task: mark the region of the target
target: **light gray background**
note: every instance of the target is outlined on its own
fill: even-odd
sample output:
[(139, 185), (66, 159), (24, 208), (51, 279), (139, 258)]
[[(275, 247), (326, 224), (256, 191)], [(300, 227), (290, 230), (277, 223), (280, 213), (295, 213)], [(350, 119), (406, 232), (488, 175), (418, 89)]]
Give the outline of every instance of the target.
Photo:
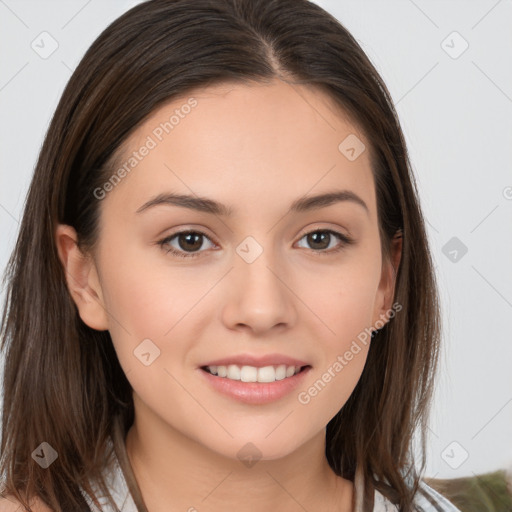
[[(358, 40), (383, 77), (393, 96), (407, 141), (419, 189), (440, 286), (444, 322), (441, 376), (438, 382), (431, 421), (427, 477), (447, 478), (470, 475), (512, 466), (512, 242), (512, 1), (343, 0), (319, 1), (316, 2), (336, 16)], [(0, 0), (0, 270), (4, 269), (15, 241), (25, 197), (43, 137), (67, 80), (90, 44), (111, 21), (139, 2), (135, 1), (75, 0)], [(50, 51), (53, 37), (59, 47), (44, 59), (30, 45), (42, 51)]]

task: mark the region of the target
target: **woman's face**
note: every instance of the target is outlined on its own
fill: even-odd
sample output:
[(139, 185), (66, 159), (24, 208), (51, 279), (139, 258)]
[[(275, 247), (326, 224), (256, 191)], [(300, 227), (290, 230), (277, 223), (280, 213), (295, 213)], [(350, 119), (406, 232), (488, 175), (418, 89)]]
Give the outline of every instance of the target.
[[(234, 459), (247, 442), (254, 445), (263, 459), (275, 459), (290, 453), (323, 431), (330, 419), (342, 408), (358, 382), (367, 358), (370, 328), (388, 311), (392, 301), (392, 273), (381, 257), (374, 183), (370, 166), (369, 142), (321, 92), (275, 80), (269, 85), (225, 85), (206, 88), (161, 107), (129, 138), (110, 182), (95, 192), (101, 207), (100, 235), (89, 284), (97, 293), (97, 306), (79, 307), (83, 321), (96, 328), (109, 330), (120, 362), (134, 391), (136, 414), (142, 414), (218, 453)], [(229, 377), (209, 375), (202, 367), (220, 360), (242, 367), (244, 378), (276, 379), (275, 369), (257, 370), (264, 366), (308, 366), (298, 376), (282, 378), (285, 370), (277, 369), (277, 382), (261, 383), (235, 381), (237, 368), (226, 368)], [(345, 199), (308, 202), (307, 198), (346, 191)], [(170, 195), (191, 196), (175, 204)], [(227, 385), (225, 394), (217, 385)]]

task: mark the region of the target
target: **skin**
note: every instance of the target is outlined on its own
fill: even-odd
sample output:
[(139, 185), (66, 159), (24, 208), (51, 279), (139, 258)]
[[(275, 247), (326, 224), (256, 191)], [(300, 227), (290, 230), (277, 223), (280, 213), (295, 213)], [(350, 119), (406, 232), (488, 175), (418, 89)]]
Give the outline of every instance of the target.
[[(326, 96), (313, 89), (276, 80), (267, 85), (225, 84), (203, 89), (161, 107), (134, 132), (123, 147), (126, 158), (141, 146), (159, 123), (165, 121), (192, 95), (199, 103), (101, 202), (100, 236), (94, 252), (83, 255), (76, 246), (76, 234), (70, 226), (58, 225), (55, 238), (70, 290), (83, 321), (93, 329), (109, 330), (120, 362), (134, 390), (135, 421), (126, 438), (127, 450), (145, 501), (151, 512), (186, 511), (216, 512), (227, 509), (260, 512), (265, 510), (300, 511), (306, 510), (353, 511), (353, 483), (334, 474), (325, 457), (325, 426), (347, 401), (362, 374), (369, 343), (307, 404), (300, 404), (296, 396), (317, 381), (365, 328), (373, 326), (391, 307), (401, 250), (400, 239), (393, 243), (393, 262), (383, 262), (380, 246), (375, 191), (368, 150), (351, 162), (337, 148), (349, 134), (354, 134), (369, 147), (369, 141)], [(199, 367), (211, 360), (245, 352), (259, 354), (278, 352), (307, 361), (312, 367), (304, 386), (279, 400), (265, 405), (245, 405), (217, 393), (201, 377)], [(156, 194), (170, 191), (208, 197), (234, 208), (233, 217), (223, 217), (170, 205), (159, 205), (137, 214), (137, 209)], [(351, 190), (365, 201), (368, 211), (350, 200), (302, 213), (286, 213), (296, 198), (341, 189)], [(178, 258), (156, 243), (174, 233), (194, 228), (206, 234), (195, 257)], [(334, 235), (319, 249), (305, 235), (311, 231), (329, 229), (352, 236), (355, 242), (334, 253), (340, 242)], [(160, 356), (146, 367), (132, 352), (148, 337), (160, 350)], [(235, 250), (248, 235), (254, 238), (264, 250), (250, 265)], [(236, 453), (249, 441), (261, 451), (261, 459), (250, 468), (241, 463)], [(175, 236), (170, 246), (186, 253), (187, 241)]]

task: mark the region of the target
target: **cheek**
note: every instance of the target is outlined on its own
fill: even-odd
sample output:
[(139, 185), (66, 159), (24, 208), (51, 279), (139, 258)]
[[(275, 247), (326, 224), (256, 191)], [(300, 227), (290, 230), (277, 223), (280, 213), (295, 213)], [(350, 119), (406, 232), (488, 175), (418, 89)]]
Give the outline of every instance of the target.
[(337, 351), (343, 351), (348, 350), (350, 343), (371, 326), (376, 290), (372, 283), (366, 283), (359, 279), (353, 287), (348, 287), (339, 291), (332, 299), (330, 303), (325, 305), (326, 309), (329, 313), (331, 328), (336, 334), (333, 338)]
[[(190, 354), (201, 338), (214, 313), (212, 309), (218, 305), (218, 290), (214, 289), (216, 283), (222, 276), (224, 272), (205, 271), (200, 273), (196, 268), (167, 264), (163, 258), (157, 263), (148, 264), (148, 255), (136, 250), (127, 250), (119, 257), (103, 258), (102, 286), (104, 302), (109, 315), (109, 330), (118, 358), (134, 389), (144, 394), (144, 389), (149, 393), (155, 389), (167, 389), (170, 379), (165, 370), (174, 373), (191, 367)], [(146, 368), (142, 354), (149, 353), (151, 364)], [(156, 382), (158, 374), (164, 380)]]
[[(119, 330), (119, 324), (136, 337), (161, 338), (189, 311), (194, 307), (212, 284), (197, 277), (193, 270), (162, 264), (163, 260), (157, 265), (142, 251), (125, 251), (121, 258), (112, 257), (104, 258), (102, 284), (105, 306), (115, 319), (111, 323), (113, 330)], [(158, 247), (150, 250), (159, 251)]]
[(365, 365), (371, 341), (370, 330), (372, 311), (372, 287), (365, 288), (361, 287), (352, 293), (341, 292), (332, 296), (330, 302), (326, 301), (322, 309), (324, 322), (330, 329), (323, 328), (317, 337), (319, 347), (322, 351), (321, 362), (314, 370), (310, 378), (298, 393), (297, 401), (309, 417), (319, 417), (327, 424), (333, 416), (337, 414), (347, 401), (359, 381)]
[(321, 424), (326, 425), (340, 410), (346, 403), (357, 384), (363, 371), (369, 348), (369, 344), (358, 342), (355, 344), (349, 345), (346, 350), (340, 351), (328, 360), (327, 364), (317, 370), (309, 381), (298, 391), (297, 400), (300, 413), (310, 418), (319, 418)]
[(322, 276), (317, 276), (313, 290), (307, 298), (323, 324), (318, 328), (316, 337), (323, 352), (321, 363), (305, 386), (299, 391), (298, 402), (311, 416), (317, 415), (327, 422), (342, 408), (352, 393), (364, 369), (369, 349), (373, 310), (379, 282), (380, 269), (379, 260), (371, 257), (372, 252), (367, 258), (361, 257), (342, 266), (338, 273), (331, 271)]
[(366, 257), (358, 255), (344, 262), (336, 268), (332, 267), (321, 272), (316, 272), (313, 280), (309, 277), (300, 276), (300, 296), (305, 298), (304, 302), (309, 306), (324, 326), (320, 332), (328, 350), (346, 350), (346, 346), (362, 332), (372, 325), (372, 319), (378, 291), (380, 270), (380, 264), (378, 258)]

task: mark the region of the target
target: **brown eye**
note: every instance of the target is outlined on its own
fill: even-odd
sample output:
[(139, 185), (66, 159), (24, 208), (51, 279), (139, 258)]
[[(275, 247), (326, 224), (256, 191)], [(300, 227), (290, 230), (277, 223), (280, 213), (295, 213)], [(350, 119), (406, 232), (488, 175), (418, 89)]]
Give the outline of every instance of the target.
[(196, 251), (200, 249), (203, 243), (202, 235), (197, 233), (182, 233), (177, 236), (178, 244), (180, 249)]
[[(324, 255), (335, 253), (343, 249), (347, 245), (353, 243), (353, 240), (347, 236), (332, 230), (315, 230), (304, 235), (301, 240), (305, 239), (310, 249), (316, 253)], [(336, 244), (336, 239), (338, 239), (338, 244)]]
[[(174, 234), (167, 237), (159, 243), (165, 250), (179, 257), (193, 257), (205, 251), (200, 251), (205, 239), (211, 242), (209, 238), (204, 233), (197, 231), (183, 231)], [(177, 245), (172, 242), (177, 242)]]

